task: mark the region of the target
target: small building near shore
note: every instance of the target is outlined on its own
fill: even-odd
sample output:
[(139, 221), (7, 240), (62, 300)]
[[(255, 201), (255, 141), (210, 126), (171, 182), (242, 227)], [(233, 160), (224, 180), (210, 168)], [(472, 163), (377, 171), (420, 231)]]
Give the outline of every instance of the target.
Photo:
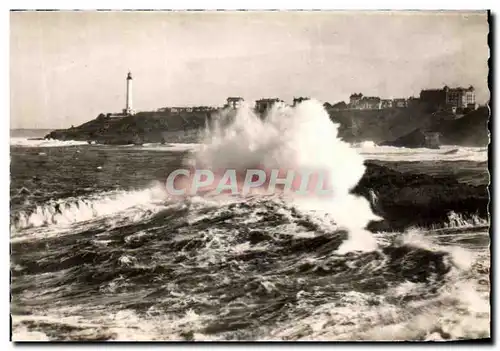
[(423, 134), (424, 134), (425, 142), (425, 146), (428, 148), (435, 149), (439, 149), (440, 147), (440, 133), (436, 132), (425, 131)]

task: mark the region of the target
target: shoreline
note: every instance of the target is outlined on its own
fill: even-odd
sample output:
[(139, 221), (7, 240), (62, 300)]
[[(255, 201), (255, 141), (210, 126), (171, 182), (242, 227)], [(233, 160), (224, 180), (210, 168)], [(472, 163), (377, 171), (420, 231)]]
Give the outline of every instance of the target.
[[(489, 144), (488, 125), (490, 110), (485, 107), (481, 107), (458, 118), (448, 115), (436, 116), (419, 108), (412, 108), (384, 110), (341, 110), (327, 109), (331, 122), (339, 125), (339, 137), (350, 143), (357, 143), (369, 141), (382, 145), (412, 148), (422, 148), (439, 149), (440, 145), (452, 144), (462, 146), (474, 146), (485, 147)], [(69, 140), (91, 142), (102, 144), (120, 145), (154, 143), (189, 143), (198, 140), (199, 133), (221, 112), (233, 114), (235, 110), (216, 110), (207, 112), (186, 112), (178, 113), (147, 111), (128, 116), (114, 117), (101, 114), (96, 118), (76, 127), (54, 130), (44, 136), (44, 139)]]

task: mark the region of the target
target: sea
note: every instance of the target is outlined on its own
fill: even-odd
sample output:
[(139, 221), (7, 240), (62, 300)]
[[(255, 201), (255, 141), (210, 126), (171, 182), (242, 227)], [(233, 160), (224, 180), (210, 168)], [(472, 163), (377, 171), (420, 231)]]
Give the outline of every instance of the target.
[[(12, 340), (121, 341), (342, 341), (459, 340), (491, 337), (489, 220), (485, 218), (462, 218), (460, 213), (452, 213), (448, 221), (432, 228), (408, 228), (403, 231), (370, 232), (363, 228), (376, 217), (370, 210), (370, 199), (359, 198), (349, 193), (364, 173), (366, 160), (407, 172), (452, 175), (462, 182), (487, 185), (487, 148), (446, 145), (439, 149), (412, 149), (378, 146), (371, 141), (349, 145), (338, 138), (337, 129), (322, 109), (311, 101), (296, 109), (273, 110), (264, 122), (246, 109), (203, 133), (197, 143), (155, 144), (114, 146), (75, 141), (32, 140), (45, 135), (46, 131), (28, 130), (11, 132), (10, 146), (11, 162), (10, 211)], [(273, 167), (299, 167), (307, 164), (330, 168), (338, 195), (328, 200), (297, 201), (281, 196), (192, 196), (174, 199), (165, 192), (164, 183), (169, 173), (187, 163), (241, 169), (258, 162)]]

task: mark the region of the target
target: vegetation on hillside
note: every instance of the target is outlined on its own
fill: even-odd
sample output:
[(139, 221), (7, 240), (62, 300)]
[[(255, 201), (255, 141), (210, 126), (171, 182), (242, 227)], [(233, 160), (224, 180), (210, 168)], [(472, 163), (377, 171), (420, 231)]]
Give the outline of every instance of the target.
[(172, 114), (168, 112), (140, 112), (132, 116), (119, 117), (100, 115), (95, 119), (73, 128), (52, 131), (45, 138), (64, 140), (81, 140), (106, 144), (127, 144), (160, 143), (178, 141), (180, 140), (171, 140), (174, 135), (178, 137), (179, 132), (185, 132), (187, 139), (194, 134), (189, 131), (198, 130), (205, 126), (206, 120), (211, 118), (210, 112), (196, 112)]

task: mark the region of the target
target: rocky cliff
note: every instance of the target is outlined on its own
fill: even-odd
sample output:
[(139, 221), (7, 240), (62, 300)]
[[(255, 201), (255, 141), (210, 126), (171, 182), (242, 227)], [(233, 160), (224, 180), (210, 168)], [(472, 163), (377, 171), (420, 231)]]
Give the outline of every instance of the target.
[(414, 148), (418, 147), (433, 148), (439, 147), (439, 144), (469, 146), (487, 146), (489, 142), (489, 132), (488, 128), (489, 114), (489, 109), (485, 106), (464, 115), (455, 116), (451, 114), (440, 115), (422, 116), (425, 121), (420, 126), (412, 125), (416, 128), (410, 132), (394, 139), (390, 139), (379, 144), (393, 146)]
[(383, 217), (384, 221), (370, 224), (373, 230), (403, 230), (412, 226), (419, 226), (428, 227), (438, 224), (446, 223), (450, 212), (460, 213), (466, 217), (476, 215), (484, 219), (488, 219), (489, 194), (486, 184), (478, 185), (467, 184), (460, 182), (454, 176), (434, 176), (409, 172), (401, 172), (373, 162), (366, 162), (367, 169), (363, 177), (353, 191), (357, 194), (370, 199), (374, 193), (377, 197), (376, 201), (372, 201), (372, 207), (375, 213)]
[(174, 142), (195, 142), (197, 136), (196, 132), (205, 126), (206, 121), (211, 118), (211, 112), (205, 112), (174, 113), (165, 112), (141, 112), (131, 116), (120, 117), (100, 115), (96, 118), (79, 126), (67, 129), (55, 130), (46, 135), (45, 138), (64, 140), (79, 140), (92, 142), (96, 142), (102, 144), (134, 144), (151, 143)]
[[(346, 142), (360, 142), (368, 140), (380, 144), (409, 147), (435, 147), (435, 141), (429, 142), (428, 132), (438, 133), (440, 144), (448, 144), (474, 146), (486, 146), (489, 140), (487, 125), (489, 117), (489, 109), (483, 108), (473, 111), (459, 118), (451, 113), (432, 114), (419, 107), (376, 110), (349, 110), (327, 109), (333, 122), (340, 124), (339, 134)], [(183, 112), (179, 113), (161, 112), (140, 112), (133, 116), (117, 117), (108, 116), (101, 114), (95, 119), (73, 128), (52, 131), (45, 136), (52, 139), (93, 141), (105, 144), (131, 144), (171, 142), (197, 142), (197, 132), (202, 129), (217, 111), (210, 112)]]

